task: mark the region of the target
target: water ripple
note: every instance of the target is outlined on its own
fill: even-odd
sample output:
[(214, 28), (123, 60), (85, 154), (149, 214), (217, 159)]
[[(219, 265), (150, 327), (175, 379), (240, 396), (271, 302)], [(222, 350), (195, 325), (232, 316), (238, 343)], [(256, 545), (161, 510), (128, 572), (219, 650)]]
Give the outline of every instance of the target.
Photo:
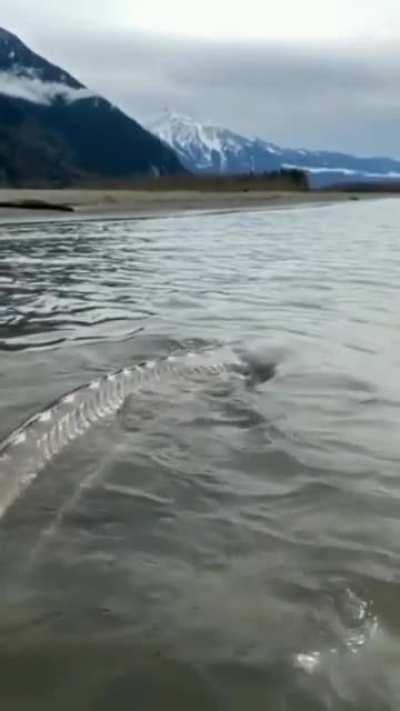
[(400, 342), (399, 313), (400, 256), (397, 238), (400, 210), (397, 201), (375, 201), (314, 210), (174, 218), (160, 220), (1, 226), (0, 307), (0, 436), (66, 392), (119, 369), (183, 349), (187, 351), (228, 344), (250, 360), (255, 376), (247, 379), (195, 376), (183, 380), (155, 379), (136, 391), (114, 418), (100, 423), (47, 467), (0, 524), (0, 558), (3, 574), (0, 608), (2, 682), (0, 692), (10, 708), (23, 708), (28, 693), (32, 708), (129, 708), (138, 697), (145, 708), (282, 709), (289, 711), (395, 711), (400, 702), (397, 668), (400, 658), (397, 600), (399, 591)]

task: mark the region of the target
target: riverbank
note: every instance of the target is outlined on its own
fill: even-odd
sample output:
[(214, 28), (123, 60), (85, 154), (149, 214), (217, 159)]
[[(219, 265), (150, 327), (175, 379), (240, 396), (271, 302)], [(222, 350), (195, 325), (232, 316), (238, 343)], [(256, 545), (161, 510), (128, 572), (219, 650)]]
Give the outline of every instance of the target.
[(315, 192), (268, 192), (264, 191), (232, 192), (158, 191), (108, 190), (33, 190), (1, 189), (0, 194), (0, 223), (20, 221), (88, 219), (143, 218), (166, 216), (188, 211), (197, 211), (201, 212), (272, 209), (305, 205), (316, 205), (347, 201), (356, 199), (369, 200), (374, 196), (369, 194), (355, 194)]

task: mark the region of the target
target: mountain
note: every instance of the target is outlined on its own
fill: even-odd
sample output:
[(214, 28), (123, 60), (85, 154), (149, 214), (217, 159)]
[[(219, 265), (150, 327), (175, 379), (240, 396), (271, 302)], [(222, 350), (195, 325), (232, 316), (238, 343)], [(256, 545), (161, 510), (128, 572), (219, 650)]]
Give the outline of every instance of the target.
[(147, 128), (173, 148), (186, 168), (192, 172), (229, 174), (258, 173), (280, 169), (281, 163), (279, 156), (279, 149), (272, 144), (257, 138), (253, 139), (245, 137), (227, 129), (207, 124), (196, 123), (192, 118), (172, 112), (166, 112), (162, 116), (149, 124)]
[(95, 95), (76, 79), (62, 69), (52, 64), (31, 50), (15, 35), (0, 28), (0, 184), (17, 186), (41, 184), (64, 185), (85, 178), (127, 179), (135, 176), (185, 173), (176, 155), (167, 145), (102, 97)]
[(269, 172), (274, 170), (296, 168), (306, 171), (311, 187), (322, 187), (337, 184), (380, 181), (400, 179), (400, 161), (382, 157), (362, 158), (346, 154), (327, 151), (314, 151), (283, 148), (260, 138), (246, 137), (230, 130), (207, 124), (198, 123), (191, 118), (172, 112), (165, 112), (162, 116), (149, 124), (148, 128), (176, 152), (184, 166), (191, 172), (206, 173), (236, 174)]

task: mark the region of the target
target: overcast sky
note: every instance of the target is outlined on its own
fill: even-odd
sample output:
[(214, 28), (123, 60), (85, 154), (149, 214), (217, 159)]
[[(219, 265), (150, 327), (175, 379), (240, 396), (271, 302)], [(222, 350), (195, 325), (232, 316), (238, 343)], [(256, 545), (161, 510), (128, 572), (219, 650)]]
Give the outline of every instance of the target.
[(16, 33), (35, 50), (67, 69), (91, 89), (104, 95), (139, 120), (146, 121), (167, 107), (247, 133), (260, 135), (277, 143), (297, 147), (340, 149), (360, 154), (386, 154), (400, 157), (400, 0), (251, 0), (235, 3), (230, 0), (80, 0), (1, 0), (0, 25)]

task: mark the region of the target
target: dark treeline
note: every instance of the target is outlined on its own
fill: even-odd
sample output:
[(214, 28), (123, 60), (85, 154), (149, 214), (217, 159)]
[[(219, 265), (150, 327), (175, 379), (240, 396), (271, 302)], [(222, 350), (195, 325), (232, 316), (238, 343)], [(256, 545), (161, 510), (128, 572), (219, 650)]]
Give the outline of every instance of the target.
[(378, 181), (358, 182), (356, 181), (343, 184), (328, 186), (324, 188), (324, 191), (345, 192), (372, 193), (400, 193), (400, 181), (392, 180), (384, 180), (382, 181)]
[(84, 182), (79, 186), (86, 189), (94, 188), (143, 190), (188, 191), (223, 192), (274, 191), (308, 191), (309, 187), (306, 172), (295, 169), (289, 169), (260, 174), (232, 175), (187, 174), (183, 175), (143, 177), (139, 177), (128, 180), (103, 180)]

